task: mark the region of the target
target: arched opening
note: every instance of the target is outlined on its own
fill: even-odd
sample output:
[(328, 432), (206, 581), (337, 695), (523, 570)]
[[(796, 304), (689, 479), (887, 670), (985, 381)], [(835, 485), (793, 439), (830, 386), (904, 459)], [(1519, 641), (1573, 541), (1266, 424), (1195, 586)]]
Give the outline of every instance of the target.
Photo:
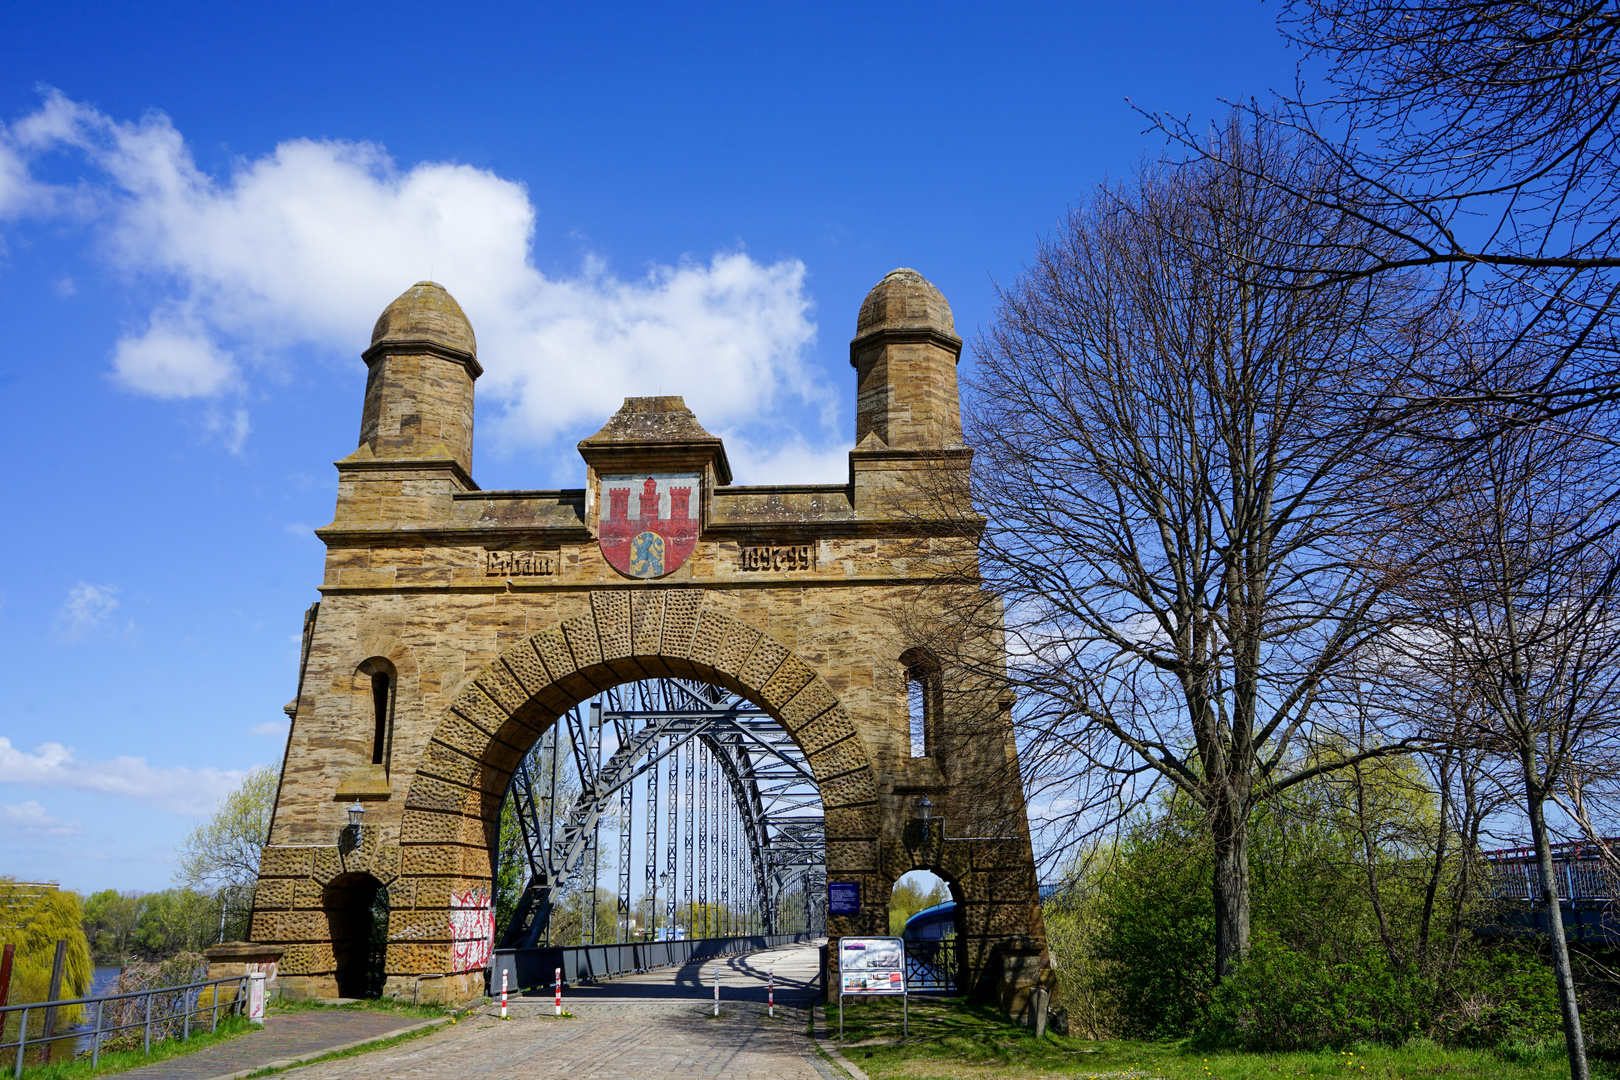
[(897, 880), (891, 894), (889, 912), (890, 934), (904, 939), (908, 964), (907, 983), (915, 991), (955, 992), (959, 986), (962, 962), (957, 943), (962, 930), (963, 914), (960, 895), (952, 882), (928, 869), (913, 869)]
[(825, 828), (816, 778), (802, 752), (776, 719), (745, 698), (714, 684), (684, 679), (649, 679), (602, 691), (564, 713), (517, 763), (503, 803), (496, 845), (495, 913), (499, 946), (573, 945), (825, 931)]
[(334, 956), (338, 997), (361, 999), (379, 997), (384, 983), (388, 920), (389, 913), (386, 890), (370, 874), (348, 873), (333, 878), (322, 892), (322, 906), (327, 919)]

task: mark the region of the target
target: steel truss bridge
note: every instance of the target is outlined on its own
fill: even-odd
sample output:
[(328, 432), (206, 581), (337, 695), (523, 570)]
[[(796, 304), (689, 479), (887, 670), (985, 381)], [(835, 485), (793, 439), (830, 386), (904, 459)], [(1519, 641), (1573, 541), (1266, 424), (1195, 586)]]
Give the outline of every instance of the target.
[[(508, 789), (506, 804), (520, 831), (526, 885), (499, 943), (502, 949), (675, 937), (699, 938), (825, 930), (824, 824), (818, 787), (808, 763), (786, 732), (766, 713), (716, 685), (661, 678), (626, 684), (572, 708), (519, 763)], [(603, 869), (618, 878), (614, 926), (602, 926), (600, 892)], [(571, 904), (580, 921), (567, 940), (552, 940), (559, 911)], [(616, 857), (604, 858), (603, 832), (617, 845)]]

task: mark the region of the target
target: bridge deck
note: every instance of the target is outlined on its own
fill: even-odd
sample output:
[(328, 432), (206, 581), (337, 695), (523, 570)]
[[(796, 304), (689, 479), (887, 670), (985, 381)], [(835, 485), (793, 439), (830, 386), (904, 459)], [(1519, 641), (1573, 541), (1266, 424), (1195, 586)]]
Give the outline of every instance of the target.
[[(669, 1080), (697, 1077), (744, 1080), (847, 1080), (821, 1060), (803, 1031), (818, 969), (818, 949), (811, 943), (649, 972), (565, 991), (564, 1006), (575, 1018), (553, 1020), (551, 997), (513, 998), (509, 1022), (497, 1019), (498, 1005), (483, 1009), (475, 1018), (398, 1047), (294, 1070), (285, 1075), (303, 1080), (496, 1080), (542, 1077), (588, 1078), (595, 1080)], [(777, 974), (777, 1019), (768, 1019), (765, 1014), (765, 974), (773, 966)], [(721, 1018), (711, 1019), (713, 968), (721, 969)]]

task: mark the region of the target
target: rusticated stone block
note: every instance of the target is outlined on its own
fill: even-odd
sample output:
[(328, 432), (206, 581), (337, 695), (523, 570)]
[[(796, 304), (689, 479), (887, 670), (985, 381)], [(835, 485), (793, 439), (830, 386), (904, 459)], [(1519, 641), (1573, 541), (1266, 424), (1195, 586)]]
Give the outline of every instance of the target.
[(619, 591), (607, 592), (592, 592), (591, 599), (603, 660), (613, 660), (630, 656), (632, 642), (629, 595)]
[(532, 638), (526, 638), (501, 653), (501, 661), (519, 682), (530, 698), (549, 687), (552, 681), (544, 663), (535, 652)]
[(649, 593), (638, 593), (633, 596), (631, 646), (633, 654), (637, 656), (650, 656), (658, 654), (661, 645), (663, 616), (667, 594), (663, 591)]
[(531, 695), (503, 663), (497, 662), (489, 665), (481, 672), (475, 682), (487, 695), (493, 699), (509, 714), (524, 706)]
[(429, 844), (455, 842), (460, 835), (462, 823), (458, 816), (434, 813), (422, 810), (407, 809), (402, 818), (400, 835), (402, 846), (414, 844)]
[(728, 617), (714, 611), (702, 610), (699, 614), (691, 645), (690, 658), (693, 662), (709, 667), (717, 667), (720, 653), (729, 628), (734, 622)]
[(833, 745), (848, 742), (859, 748), (855, 726), (841, 709), (835, 708), (822, 714), (812, 721), (798, 728), (794, 733), (795, 740), (808, 757), (816, 755)]
[(295, 883), (292, 879), (263, 879), (254, 895), (254, 903), (256, 907), (265, 910), (292, 907)]
[(745, 686), (757, 689), (767, 686), (770, 679), (790, 654), (786, 648), (766, 635), (762, 635), (739, 669), (739, 680)]
[(341, 860), (336, 846), (315, 849), (311, 876), (314, 881), (325, 885), (344, 871)]
[(838, 704), (838, 700), (823, 680), (815, 679), (808, 683), (782, 707), (781, 719), (790, 731), (796, 732), (807, 723), (831, 709)]
[(454, 711), (486, 733), (493, 735), (508, 721), (507, 713), (474, 682), (458, 694), (452, 705)]
[(411, 786), (406, 805), (410, 808), (442, 811), (454, 813), (459, 813), (470, 790), (466, 787), (419, 773)]
[(661, 633), (662, 639), (659, 651), (662, 655), (685, 658), (691, 655), (693, 637), (697, 624), (698, 611), (704, 594), (699, 590), (683, 589), (664, 591), (665, 603)]
[(402, 856), (401, 849), (396, 845), (379, 848), (373, 862), (371, 874), (382, 884), (386, 885), (400, 874)]
[(480, 759), (490, 737), (488, 733), (453, 713), (447, 713), (441, 719), (435, 731), (434, 741), (450, 747), (473, 759)]
[(474, 786), (481, 767), (476, 760), (441, 743), (431, 743), (418, 772), (418, 777), (427, 776), (434, 777), (447, 782), (469, 787)]
[(307, 846), (284, 846), (272, 845), (265, 848), (261, 857), (260, 870), (261, 877), (294, 876), (306, 876), (310, 873), (314, 848)]
[(291, 907), (298, 909), (319, 909), (322, 905), (323, 885), (310, 878), (304, 879), (294, 879), (294, 886)]
[(415, 878), (402, 875), (389, 882), (387, 887), (389, 905), (393, 912), (403, 911), (414, 907), (415, 893)]
[(566, 621), (562, 624), (563, 634), (576, 665), (580, 669), (588, 668), (601, 662), (601, 651), (597, 636), (597, 627), (593, 615), (582, 615)]
[(549, 675), (550, 681), (557, 682), (573, 674), (578, 668), (565, 636), (560, 629), (549, 629), (531, 636), (529, 640), (535, 651), (544, 663)]
[(765, 705), (773, 711), (780, 711), (802, 689), (815, 677), (814, 671), (800, 659), (789, 653), (761, 689), (760, 696)]
[(278, 963), (278, 975), (301, 975), (310, 973), (311, 967), (310, 961), (315, 947), (305, 943), (295, 943), (282, 946), (283, 950), (282, 956)]
[(715, 661), (714, 666), (717, 670), (727, 675), (740, 678), (741, 668), (748, 655), (762, 636), (758, 630), (739, 622), (733, 621), (727, 626), (725, 637)]

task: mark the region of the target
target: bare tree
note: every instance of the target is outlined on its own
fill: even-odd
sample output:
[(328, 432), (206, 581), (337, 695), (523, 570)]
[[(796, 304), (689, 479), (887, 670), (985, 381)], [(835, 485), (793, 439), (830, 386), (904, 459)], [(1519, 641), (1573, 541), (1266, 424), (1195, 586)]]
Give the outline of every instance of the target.
[[(1267, 266), (1295, 282), (1308, 267), (1330, 282), (1340, 276), (1430, 270), (1437, 304), (1462, 313), (1487, 312), (1497, 332), (1491, 355), (1513, 363), (1519, 377), (1512, 383), (1489, 377), (1495, 363), (1437, 369), (1393, 415), (1484, 401), (1513, 406), (1490, 417), (1498, 427), (1541, 421), (1620, 401), (1620, 356), (1613, 324), (1620, 291), (1616, 222), (1620, 217), (1620, 7), (1604, 0), (1289, 0), (1280, 23), (1285, 36), (1304, 51), (1301, 71), (1325, 69), (1326, 95), (1312, 98), (1305, 80), (1274, 109), (1248, 106), (1255, 117), (1287, 127), (1336, 164), (1322, 184), (1290, 186), (1291, 195), (1365, 225), (1370, 246), (1358, 235), (1277, 245), (1266, 254)], [(1187, 121), (1159, 116), (1160, 126), (1184, 146), (1200, 145)]]
[(1408, 628), (1398, 641), (1446, 701), (1430, 734), (1436, 741), (1495, 759), (1505, 786), (1516, 793), (1530, 829), (1573, 1077), (1588, 1077), (1580, 1017), (1554, 873), (1547, 806), (1593, 756), (1608, 756), (1620, 716), (1620, 617), (1614, 612), (1617, 554), (1611, 520), (1601, 511), (1610, 463), (1606, 449), (1580, 431), (1546, 425), (1503, 432), (1471, 456), (1466, 467), (1429, 476), (1438, 493), (1424, 518), (1408, 523), (1408, 536), (1421, 542), (1425, 533), (1442, 542), (1423, 572), (1402, 579)]
[[(1353, 250), (1346, 219), (1285, 195), (1288, 186), (1310, 186), (1321, 162), (1261, 129), (1234, 122), (1214, 136), (1213, 152), (1182, 169), (1145, 169), (1129, 184), (1099, 190), (1038, 248), (1032, 266), (1002, 296), (993, 328), (980, 344), (964, 423), (975, 454), (970, 475), (941, 469), (935, 483), (967, 484), (988, 524), (971, 551), (931, 539), (934, 558), (958, 560), (940, 575), (963, 583), (953, 614), (961, 625), (996, 626), (1004, 610), (1010, 681), (1023, 697), (1018, 716), (1033, 804), (1047, 807), (1071, 842), (1105, 817), (1123, 815), (1157, 783), (1173, 783), (1204, 809), (1215, 849), (1216, 971), (1225, 973), (1248, 952), (1250, 919), (1247, 829), (1254, 807), (1292, 784), (1408, 745), (1377, 731), (1368, 745), (1346, 748), (1335, 681), (1368, 642), (1381, 636), (1380, 579), (1361, 556), (1391, 520), (1374, 491), (1377, 429), (1362, 422), (1380, 394), (1396, 389), (1422, 334), (1399, 276), (1353, 277), (1316, 289), (1275, 287), (1245, 270), (1269, 262), (1268, 247), (1311, 239)], [(960, 490), (940, 493), (939, 507), (964, 506)], [(1329, 742), (1342, 752), (1315, 756), (1311, 747)]]

